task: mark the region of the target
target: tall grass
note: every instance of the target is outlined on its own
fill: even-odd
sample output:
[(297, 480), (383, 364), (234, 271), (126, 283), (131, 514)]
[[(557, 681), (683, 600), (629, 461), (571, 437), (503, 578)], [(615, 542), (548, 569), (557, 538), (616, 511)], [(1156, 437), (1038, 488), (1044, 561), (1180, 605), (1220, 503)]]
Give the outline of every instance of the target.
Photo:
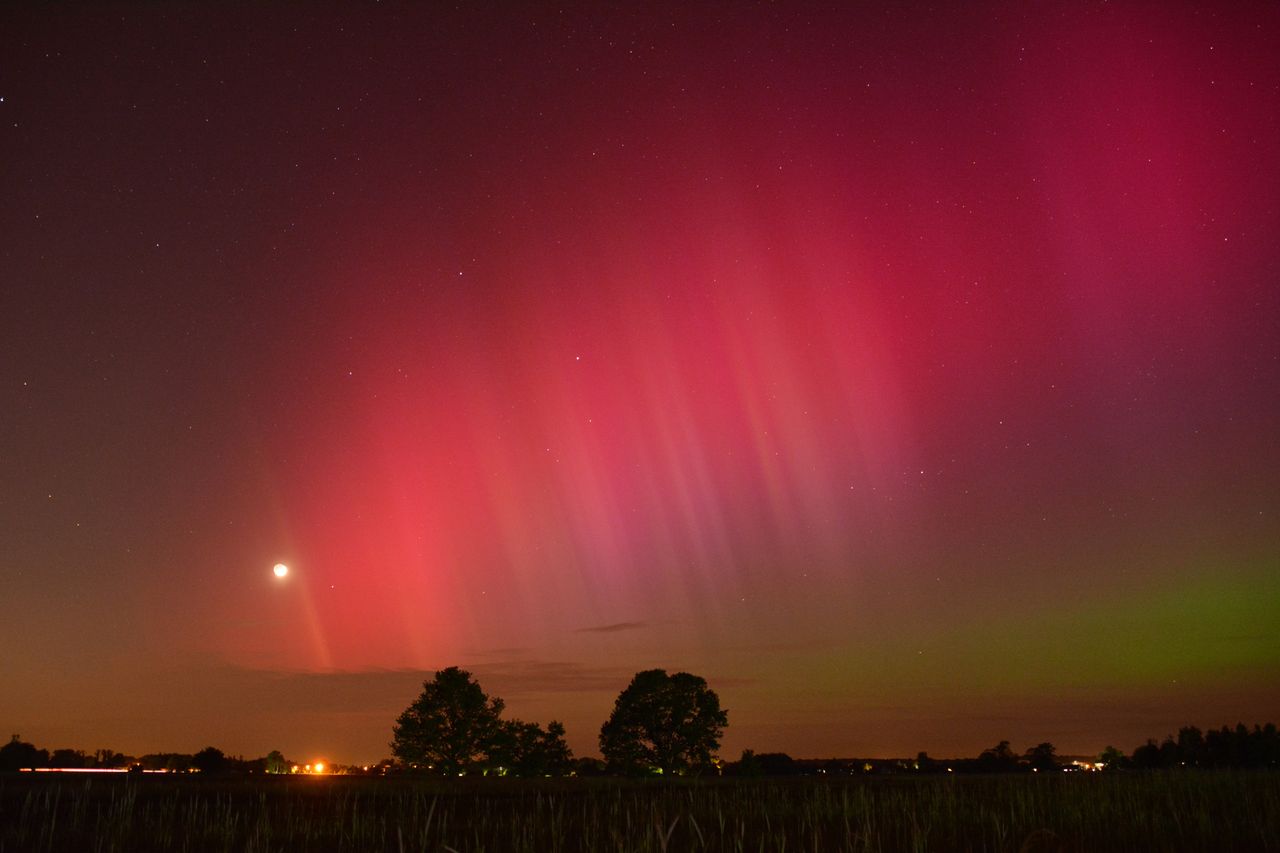
[(845, 779), (631, 781), (592, 779), (534, 782), (504, 779), (424, 781), (330, 777), (201, 779), (186, 777), (70, 777), (14, 775), (0, 777), (0, 851), (394, 851), (530, 851), (819, 851), (1280, 850), (1280, 774), (1237, 772), (1183, 772), (1179, 773)]

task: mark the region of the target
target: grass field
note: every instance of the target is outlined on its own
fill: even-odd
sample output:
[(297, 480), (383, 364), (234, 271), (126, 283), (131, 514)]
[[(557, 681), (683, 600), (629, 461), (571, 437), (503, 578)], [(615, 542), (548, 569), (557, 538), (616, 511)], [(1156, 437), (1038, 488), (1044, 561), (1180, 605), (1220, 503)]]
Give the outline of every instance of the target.
[(493, 779), (430, 781), (328, 777), (230, 778), (0, 775), (0, 851), (463, 851), (816, 851), (933, 850), (982, 851), (1280, 850), (1280, 774), (1223, 771), (1138, 774), (1057, 774), (1046, 776), (737, 780), (638, 782), (604, 779), (528, 781)]

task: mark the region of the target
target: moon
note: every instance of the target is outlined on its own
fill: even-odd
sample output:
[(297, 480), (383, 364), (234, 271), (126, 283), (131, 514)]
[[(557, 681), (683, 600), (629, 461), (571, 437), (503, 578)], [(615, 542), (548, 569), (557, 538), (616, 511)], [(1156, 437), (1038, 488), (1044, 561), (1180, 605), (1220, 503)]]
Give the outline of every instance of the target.
[(274, 575), (278, 578), (283, 578), (287, 576), (289, 572), (288, 566), (282, 563), (276, 563), (272, 570)]

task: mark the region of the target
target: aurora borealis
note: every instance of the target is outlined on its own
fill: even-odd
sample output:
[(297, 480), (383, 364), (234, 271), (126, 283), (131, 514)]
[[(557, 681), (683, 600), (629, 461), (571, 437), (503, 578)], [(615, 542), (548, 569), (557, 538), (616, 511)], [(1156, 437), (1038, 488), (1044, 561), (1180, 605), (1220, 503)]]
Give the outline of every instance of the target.
[(730, 713), (724, 755), (746, 748), (803, 755), (973, 754), (999, 740), (1054, 742), (1063, 754), (1131, 746), (1178, 727), (1271, 719), (1280, 703), (1280, 67), (1276, 5), (1085, 3), (970, 7), (726, 5), (442, 11), (409, 5), (7, 7), (0, 20), (0, 544), (0, 721), (38, 743), (138, 751), (202, 747), (375, 762), (426, 671), (460, 664), (524, 719), (563, 719), (575, 751), (588, 755), (615, 696), (636, 670), (659, 667), (704, 675)]

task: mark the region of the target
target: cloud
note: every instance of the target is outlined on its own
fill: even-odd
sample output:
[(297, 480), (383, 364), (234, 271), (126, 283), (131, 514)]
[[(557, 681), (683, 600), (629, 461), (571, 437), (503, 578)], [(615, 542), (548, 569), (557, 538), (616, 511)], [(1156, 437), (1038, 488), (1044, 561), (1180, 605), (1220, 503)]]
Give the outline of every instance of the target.
[(625, 631), (642, 629), (649, 627), (648, 623), (642, 622), (623, 622), (597, 626), (580, 628), (575, 632), (582, 633), (615, 633)]
[[(356, 714), (402, 708), (421, 691), (423, 681), (431, 679), (435, 671), (406, 668), (314, 671), (258, 669), (224, 665), (184, 673), (182, 689), (194, 697), (239, 696), (261, 711), (306, 710), (325, 713), (340, 712)], [(458, 666), (471, 672), (487, 693), (506, 698), (540, 694), (573, 693), (615, 693), (624, 688), (634, 674), (634, 668), (586, 665), (574, 662), (527, 659), (460, 661)]]

